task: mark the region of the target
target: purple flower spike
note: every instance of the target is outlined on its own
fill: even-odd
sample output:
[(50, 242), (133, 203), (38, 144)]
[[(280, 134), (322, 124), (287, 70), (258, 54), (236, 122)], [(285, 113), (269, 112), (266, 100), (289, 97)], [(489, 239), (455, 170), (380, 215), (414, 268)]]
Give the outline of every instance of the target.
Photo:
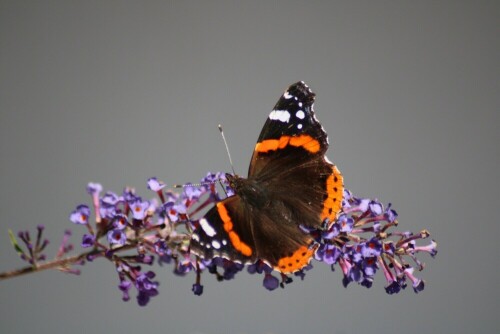
[(275, 277), (270, 274), (266, 273), (263, 281), (263, 285), (267, 290), (271, 291), (276, 289), (279, 285), (279, 279)]
[(116, 229), (108, 232), (107, 237), (109, 243), (121, 246), (125, 244), (127, 239), (125, 233), (121, 230)]
[(92, 247), (94, 245), (95, 241), (95, 236), (88, 234), (84, 234), (82, 238), (82, 241), (81, 246), (84, 248)]
[[(87, 190), (92, 196), (93, 206), (79, 205), (70, 215), (70, 220), (76, 224), (86, 225), (88, 232), (81, 238), (81, 246), (92, 250), (87, 252), (87, 262), (103, 255), (115, 263), (120, 281), (118, 286), (124, 301), (130, 300), (130, 287), (137, 288), (137, 303), (141, 306), (147, 305), (151, 298), (158, 295), (158, 282), (153, 281), (155, 274), (150, 271), (142, 273), (140, 268), (152, 264), (157, 257), (159, 264), (171, 264), (176, 275), (183, 276), (192, 271), (196, 273), (196, 279), (191, 291), (198, 296), (203, 294), (204, 288), (200, 281), (202, 272), (213, 273), (218, 281), (230, 280), (246, 267), (249, 274), (262, 274), (264, 288), (271, 291), (291, 282), (293, 277), (304, 279), (305, 271), (312, 268), (311, 264), (290, 275), (273, 276), (274, 268), (265, 263), (273, 262), (267, 258), (260, 259), (249, 265), (241, 264), (226, 251), (223, 257), (215, 251), (212, 256), (201, 256), (188, 241), (198, 241), (191, 233), (201, 227), (198, 218), (189, 219), (200, 214), (212, 204), (234, 193), (223, 173), (208, 173), (198, 185), (186, 184), (181, 194), (164, 189), (166, 185), (154, 177), (148, 179), (148, 188), (158, 193), (159, 198), (144, 202), (131, 188), (126, 188), (120, 195), (108, 191), (101, 197), (102, 188), (100, 184), (89, 183)], [(417, 234), (395, 230), (398, 224), (396, 211), (375, 199), (356, 197), (345, 188), (339, 215), (319, 222), (313, 226), (298, 225), (310, 241), (315, 259), (329, 265), (333, 269), (338, 265), (342, 271), (343, 277), (342, 283), (345, 287), (353, 281), (370, 289), (378, 271), (386, 277), (385, 291), (389, 294), (397, 293), (411, 283), (416, 294), (424, 289), (426, 282), (414, 276), (410, 263), (415, 263), (419, 269), (423, 269), (423, 264), (418, 257), (422, 253), (427, 253), (434, 257), (437, 252), (434, 239), (429, 245), (419, 246), (420, 239), (428, 238), (429, 234), (425, 229)], [(18, 250), (21, 257), (33, 264), (43, 258), (41, 251), (48, 241), (41, 242), (41, 228), (36, 238), (32, 243), (27, 232), (20, 232), (19, 237), (26, 245), (28, 251)], [(68, 243), (69, 234), (65, 234), (56, 258), (61, 258), (72, 248)], [(95, 233), (89, 221), (91, 209), (95, 211), (97, 230)], [(98, 243), (96, 239), (105, 235), (109, 243), (108, 247)], [(14, 239), (13, 244), (20, 248)], [(220, 191), (223, 187), (227, 194)]]
[(77, 207), (70, 215), (70, 219), (73, 223), (81, 225), (85, 225), (88, 224), (89, 214), (90, 216), (90, 210), (88, 206), (83, 204), (78, 206)]

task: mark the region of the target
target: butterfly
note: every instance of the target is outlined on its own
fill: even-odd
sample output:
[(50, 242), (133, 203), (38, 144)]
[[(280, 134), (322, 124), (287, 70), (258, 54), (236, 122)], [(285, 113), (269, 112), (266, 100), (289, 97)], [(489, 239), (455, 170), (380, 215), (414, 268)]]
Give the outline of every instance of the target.
[(253, 263), (258, 260), (263, 261), (276, 270), (284, 274), (296, 272), (308, 265), (317, 247), (311, 235), (304, 232), (304, 228), (321, 228), (325, 222), (333, 223), (340, 211), (343, 197), (343, 178), (337, 167), (330, 162), (325, 154), (329, 145), (327, 134), (315, 116), (314, 107), (315, 95), (305, 83), (301, 81), (288, 87), (279, 99), (265, 122), (254, 149), (246, 179), (237, 175), (226, 174), (227, 179), (235, 194), (218, 202), (208, 211), (204, 217), (195, 222), (190, 244), (191, 252), (205, 259), (220, 257), (239, 263)]

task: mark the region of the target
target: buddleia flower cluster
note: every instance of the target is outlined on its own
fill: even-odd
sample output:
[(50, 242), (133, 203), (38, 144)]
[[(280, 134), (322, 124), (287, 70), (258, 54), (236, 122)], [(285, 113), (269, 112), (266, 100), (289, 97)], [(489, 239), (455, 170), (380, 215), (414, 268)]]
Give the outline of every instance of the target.
[[(120, 194), (109, 191), (103, 192), (101, 184), (89, 183), (86, 189), (91, 198), (91, 204), (80, 204), (69, 214), (70, 221), (85, 228), (80, 242), (83, 252), (75, 256), (67, 255), (74, 247), (69, 243), (70, 231), (65, 232), (62, 242), (54, 259), (48, 262), (42, 253), (49, 242), (42, 238), (43, 227), (39, 225), (36, 239), (32, 241), (28, 231), (19, 232), (17, 238), (10, 232), (12, 244), (21, 258), (29, 263), (29, 267), (0, 274), (1, 279), (46, 269), (57, 269), (67, 273), (80, 274), (77, 266), (101, 258), (109, 260), (116, 269), (119, 290), (124, 301), (130, 300), (133, 289), (138, 305), (144, 306), (160, 292), (156, 274), (151, 268), (155, 262), (161, 266), (169, 266), (176, 276), (194, 276), (193, 293), (200, 296), (203, 292), (201, 277), (203, 273), (213, 274), (218, 281), (232, 280), (240, 271), (246, 270), (249, 274), (262, 274), (264, 287), (270, 291), (291, 283), (294, 278), (304, 279), (306, 272), (312, 268), (312, 263), (292, 275), (285, 275), (275, 271), (263, 261), (258, 260), (254, 263), (246, 265), (223, 258), (202, 259), (190, 253), (190, 242), (193, 229), (198, 225), (194, 216), (223, 198), (234, 194), (223, 173), (209, 173), (197, 184), (183, 184), (181, 192), (168, 189), (164, 183), (153, 177), (148, 180), (148, 188), (157, 194), (153, 198), (145, 199), (136, 194), (133, 189), (127, 188)], [(428, 239), (429, 233), (425, 230), (415, 233), (397, 230), (397, 214), (390, 204), (385, 206), (375, 199), (360, 198), (345, 190), (340, 214), (335, 221), (324, 221), (320, 229), (300, 227), (304, 233), (309, 233), (315, 241), (314, 259), (330, 266), (332, 270), (339, 269), (343, 274), (342, 284), (347, 287), (352, 281), (370, 289), (377, 272), (381, 271), (386, 281), (385, 289), (388, 294), (398, 293), (410, 284), (416, 293), (424, 290), (425, 282), (414, 274), (425, 266), (416, 256), (420, 253), (428, 253), (433, 257), (437, 254), (436, 243), (433, 239), (425, 245), (420, 244), (423, 239)], [(18, 239), (25, 244), (22, 248)]]

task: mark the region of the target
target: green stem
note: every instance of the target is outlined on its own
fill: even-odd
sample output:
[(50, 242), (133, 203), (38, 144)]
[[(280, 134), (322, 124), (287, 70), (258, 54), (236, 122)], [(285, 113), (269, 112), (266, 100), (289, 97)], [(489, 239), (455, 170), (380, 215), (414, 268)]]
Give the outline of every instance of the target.
[(14, 270), (0, 273), (0, 280), (16, 277), (27, 274), (41, 271), (50, 269), (54, 269), (64, 267), (81, 261), (86, 259), (87, 255), (92, 254), (98, 254), (94, 250), (89, 252), (84, 253), (74, 256), (66, 258), (59, 259), (47, 262)]

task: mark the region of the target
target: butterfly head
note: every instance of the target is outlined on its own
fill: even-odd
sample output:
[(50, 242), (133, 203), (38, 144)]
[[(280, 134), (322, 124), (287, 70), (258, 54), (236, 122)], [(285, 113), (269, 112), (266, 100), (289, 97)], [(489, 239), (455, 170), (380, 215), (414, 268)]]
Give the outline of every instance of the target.
[(230, 187), (237, 193), (239, 188), (240, 190), (244, 179), (237, 175), (238, 174), (233, 174), (227, 173), (225, 175)]

